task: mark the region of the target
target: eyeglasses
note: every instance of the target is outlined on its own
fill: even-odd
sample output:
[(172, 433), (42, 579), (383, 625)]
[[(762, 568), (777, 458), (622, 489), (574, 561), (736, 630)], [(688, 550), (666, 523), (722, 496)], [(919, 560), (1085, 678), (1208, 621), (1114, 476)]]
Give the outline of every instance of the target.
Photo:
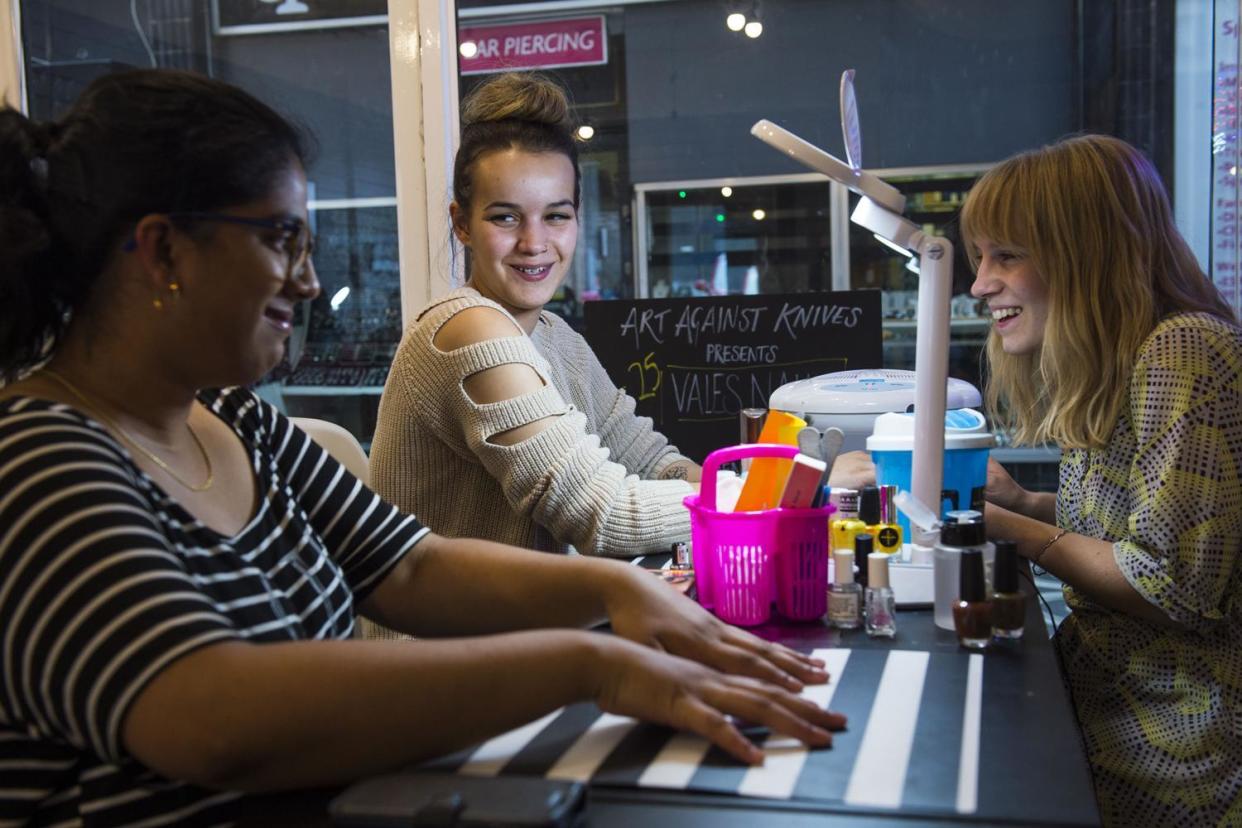
[[(302, 275), (315, 247), (314, 237), (306, 223), (296, 219), (268, 219), (237, 216), (222, 213), (200, 212), (175, 212), (167, 214), (173, 221), (215, 221), (262, 228), (283, 233), (285, 237), (283, 244), (288, 260), (287, 278), (291, 279)], [(129, 253), (137, 247), (137, 241), (132, 237), (122, 248)]]

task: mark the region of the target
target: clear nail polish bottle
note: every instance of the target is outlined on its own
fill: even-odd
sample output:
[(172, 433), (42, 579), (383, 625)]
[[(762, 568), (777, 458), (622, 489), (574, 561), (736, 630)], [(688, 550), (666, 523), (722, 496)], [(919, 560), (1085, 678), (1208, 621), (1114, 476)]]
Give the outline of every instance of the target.
[(868, 557), (868, 585), (866, 590), (865, 623), (868, 636), (894, 638), (896, 631), (894, 594), (889, 585), (889, 555), (882, 552), (873, 552)]
[(860, 585), (855, 582), (853, 569), (854, 553), (849, 549), (839, 549), (834, 552), (834, 578), (828, 594), (828, 620), (831, 626), (841, 629), (857, 629), (861, 624), (862, 592)]

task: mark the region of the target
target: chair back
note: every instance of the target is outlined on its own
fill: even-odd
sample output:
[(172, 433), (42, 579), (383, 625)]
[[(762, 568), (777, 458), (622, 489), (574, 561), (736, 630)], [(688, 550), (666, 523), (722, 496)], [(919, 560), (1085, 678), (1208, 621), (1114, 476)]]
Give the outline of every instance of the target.
[(368, 478), (368, 458), (362, 446), (352, 433), (336, 423), (314, 418), (292, 417), (291, 421), (347, 469), (352, 474), (366, 485)]

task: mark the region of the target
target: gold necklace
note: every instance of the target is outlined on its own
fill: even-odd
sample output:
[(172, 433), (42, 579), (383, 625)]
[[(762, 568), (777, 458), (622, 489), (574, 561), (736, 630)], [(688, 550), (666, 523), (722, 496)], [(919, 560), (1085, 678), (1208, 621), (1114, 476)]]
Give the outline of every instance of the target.
[(202, 484), (194, 485), (185, 480), (178, 474), (161, 458), (145, 447), (113, 420), (102, 413), (99, 406), (73, 384), (53, 369), (45, 367), (40, 371), (61, 385), (69, 391), (81, 402), (94, 411), (97, 416), (127, 442), (152, 461), (176, 482), (193, 492), (205, 492), (214, 484), (214, 471), (210, 457), (202, 441), (187, 420), (186, 425), (188, 431), (199, 451), (207, 470), (207, 479)]

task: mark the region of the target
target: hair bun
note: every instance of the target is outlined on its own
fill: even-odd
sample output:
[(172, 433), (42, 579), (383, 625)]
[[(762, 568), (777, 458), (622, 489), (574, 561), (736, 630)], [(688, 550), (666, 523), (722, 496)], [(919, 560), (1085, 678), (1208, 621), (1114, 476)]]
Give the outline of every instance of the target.
[(467, 127), (484, 123), (510, 120), (525, 121), (544, 124), (570, 132), (573, 127), (568, 99), (562, 87), (548, 78), (538, 74), (510, 72), (494, 77), (473, 90), (462, 103), (461, 114), (463, 125)]

